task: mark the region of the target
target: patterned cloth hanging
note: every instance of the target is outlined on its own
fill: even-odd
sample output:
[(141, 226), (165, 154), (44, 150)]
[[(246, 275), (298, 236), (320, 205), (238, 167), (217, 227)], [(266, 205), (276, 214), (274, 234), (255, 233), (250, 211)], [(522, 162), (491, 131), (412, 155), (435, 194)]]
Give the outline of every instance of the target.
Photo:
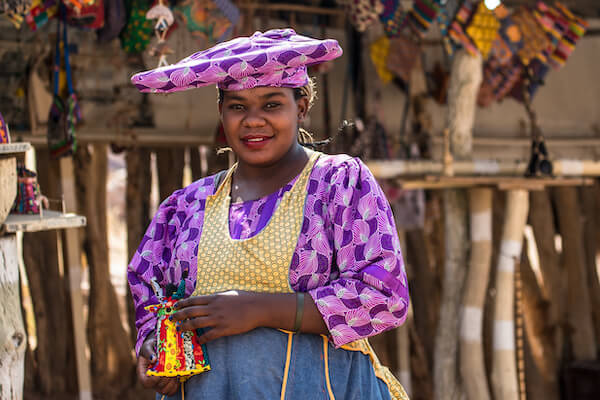
[(47, 199), (41, 195), (36, 173), (26, 168), (22, 163), (18, 163), (17, 168), (17, 195), (11, 209), (11, 213), (20, 214), (39, 214), (42, 201), (47, 205)]
[(153, 22), (145, 17), (148, 6), (145, 0), (126, 0), (125, 3), (129, 17), (127, 23), (120, 36), (121, 42), (121, 46), (125, 52), (131, 54), (140, 53), (144, 51), (148, 45), (152, 36), (154, 26)]
[(404, 15), (403, 14), (403, 10), (400, 3), (400, 0), (380, 0), (383, 6), (383, 10), (379, 16), (379, 18), (383, 26), (385, 32), (388, 37), (394, 37), (398, 36), (403, 26)]
[(390, 39), (386, 36), (382, 36), (370, 45), (370, 57), (375, 67), (377, 73), (379, 77), (383, 83), (389, 83), (393, 79), (393, 75), (391, 71), (387, 68), (387, 59), (390, 52)]
[(550, 46), (550, 42), (546, 35), (546, 33), (536, 20), (530, 10), (525, 7), (520, 7), (511, 15), (511, 19), (515, 22), (523, 38), (524, 38), (522, 47), (517, 52), (517, 54), (524, 66), (527, 66), (531, 60), (539, 56), (546, 49)]
[(174, 8), (174, 11), (180, 15), (189, 31), (195, 36), (205, 41), (210, 44), (220, 42), (228, 38), (240, 18), (240, 13), (238, 8), (229, 0), (185, 0)]
[(492, 49), (494, 41), (501, 26), (500, 20), (505, 17), (508, 13), (504, 6), (500, 5), (492, 11), (488, 9), (482, 1), (466, 0), (458, 11), (455, 19), (450, 28), (450, 36), (457, 44), (461, 44), (468, 52), (474, 55), (480, 53), (485, 60)]
[(380, 0), (336, 0), (338, 4), (345, 8), (349, 17), (350, 21), (357, 31), (364, 32), (368, 27), (379, 19), (379, 15), (384, 11), (384, 6)]
[(442, 0), (415, 0), (411, 9), (406, 15), (404, 21), (417, 37), (423, 37), (428, 30), (431, 24), (436, 18), (439, 11), (440, 11)]
[(420, 47), (411, 39), (405, 36), (400, 36), (390, 39), (389, 53), (386, 60), (386, 68), (406, 83), (408, 83), (410, 79), (410, 74), (420, 56)]
[(36, 30), (44, 25), (48, 20), (57, 15), (58, 11), (58, 0), (34, 0), (31, 8), (25, 16), (25, 21), (28, 25), (32, 31), (37, 31)]

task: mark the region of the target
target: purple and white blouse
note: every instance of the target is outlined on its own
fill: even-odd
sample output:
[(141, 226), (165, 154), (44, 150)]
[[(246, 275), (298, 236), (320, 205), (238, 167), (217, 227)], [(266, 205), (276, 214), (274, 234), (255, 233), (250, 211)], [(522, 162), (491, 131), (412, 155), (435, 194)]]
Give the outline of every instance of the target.
[[(344, 155), (321, 155), (311, 171), (304, 208), (304, 219), (299, 238), (290, 264), (289, 277), (291, 287), (296, 291), (308, 292), (316, 304), (330, 332), (332, 341), (337, 346), (377, 334), (402, 324), (406, 318), (409, 301), (408, 285), (396, 229), (391, 209), (382, 190), (371, 173), (361, 160)], [(199, 239), (202, 231), (206, 198), (215, 192), (214, 175), (199, 180), (184, 188), (176, 191), (161, 204), (128, 267), (128, 278), (135, 305), (137, 330), (136, 355), (147, 335), (155, 328), (155, 316), (143, 309), (148, 305), (158, 303), (151, 286), (152, 277), (163, 287), (170, 283), (176, 284), (185, 276), (187, 297), (194, 292), (197, 273), (197, 256)], [(234, 204), (230, 207), (229, 226), (232, 239), (245, 239), (259, 232), (268, 222), (284, 193), (292, 188), (297, 176), (281, 189), (260, 199)]]

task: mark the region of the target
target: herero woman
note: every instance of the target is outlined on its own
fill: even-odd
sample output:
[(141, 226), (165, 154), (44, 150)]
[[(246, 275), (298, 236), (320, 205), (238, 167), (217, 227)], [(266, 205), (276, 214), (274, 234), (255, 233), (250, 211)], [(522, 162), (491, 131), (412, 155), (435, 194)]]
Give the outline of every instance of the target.
[[(188, 57), (179, 63), (134, 75), (132, 82), (143, 92), (171, 92), (216, 84), (219, 90), (218, 110), (228, 143), (238, 161), (230, 170), (199, 180), (175, 192), (161, 204), (129, 266), (128, 276), (136, 308), (138, 374), (144, 385), (154, 388), (159, 394), (194, 399), (406, 399), (403, 389), (387, 368), (381, 366), (365, 338), (403, 324), (408, 308), (408, 288), (397, 234), (389, 204), (372, 174), (359, 159), (343, 155), (326, 155), (304, 147), (298, 130), (313, 101), (313, 88), (307, 74), (307, 66), (337, 58), (343, 53), (336, 40), (319, 40), (295, 34), (292, 29), (280, 29), (234, 39)], [(176, 378), (148, 376), (145, 371), (155, 363), (156, 317), (144, 308), (158, 302), (151, 287), (180, 283), (186, 295), (176, 303), (173, 318), (179, 333), (200, 330), (198, 341), (205, 345), (212, 370), (191, 377), (181, 386)]]

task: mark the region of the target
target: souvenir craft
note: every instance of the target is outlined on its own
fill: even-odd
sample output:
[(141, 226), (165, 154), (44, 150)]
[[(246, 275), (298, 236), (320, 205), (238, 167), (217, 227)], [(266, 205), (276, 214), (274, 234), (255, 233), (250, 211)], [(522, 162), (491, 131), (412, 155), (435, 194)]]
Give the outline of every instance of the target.
[(399, 36), (391, 39), (390, 38), (389, 53), (386, 59), (386, 65), (388, 70), (407, 83), (409, 82), (410, 74), (420, 54), (420, 47), (409, 38), (403, 36)]
[(104, 0), (104, 11), (105, 17), (104, 26), (97, 31), (98, 42), (108, 42), (118, 37), (121, 31), (124, 27), (126, 23), (126, 13), (124, 0)]
[(403, 15), (403, 11), (399, 0), (384, 0), (380, 2), (383, 4), (383, 10), (379, 16), (379, 18), (383, 26), (385, 32), (388, 37), (396, 37), (399, 33), (402, 27)]
[(386, 61), (390, 53), (390, 39), (386, 36), (382, 36), (370, 45), (370, 57), (375, 67), (377, 74), (383, 83), (389, 83), (393, 78), (392, 72), (388, 69)]
[[(77, 143), (75, 135), (75, 126), (81, 119), (80, 109), (76, 95), (73, 88), (71, 69), (69, 59), (69, 50), (67, 32), (67, 25), (65, 21), (65, 7), (61, 5), (60, 10), (61, 16), (59, 21), (57, 21), (57, 39), (55, 51), (54, 80), (54, 93), (52, 105), (49, 112), (48, 123), (48, 144), (51, 156), (54, 158), (58, 158), (70, 155), (76, 151)], [(62, 99), (59, 94), (59, 78), (61, 59), (61, 47), (64, 52), (64, 66), (66, 73), (67, 89), (68, 91), (66, 100)], [(62, 40), (60, 30), (61, 24), (63, 27)]]
[(517, 52), (517, 54), (524, 66), (527, 66), (531, 60), (537, 57), (543, 57), (542, 52), (550, 46), (550, 42), (543, 29), (538, 23), (532, 13), (526, 7), (521, 7), (511, 15), (511, 19), (515, 22), (520, 31), (522, 37), (526, 39), (521, 47)]
[(170, 9), (164, 5), (163, 0), (159, 0), (158, 4), (152, 7), (146, 14), (146, 19), (151, 20), (156, 20), (154, 27), (154, 31), (157, 38), (157, 44), (150, 50), (150, 54), (159, 58), (158, 63), (158, 67), (169, 65), (165, 57), (169, 54), (173, 54), (173, 51), (166, 45), (166, 36), (170, 26), (174, 23), (174, 16)]
[(41, 195), (36, 173), (26, 168), (22, 163), (18, 163), (17, 168), (17, 195), (10, 213), (21, 214), (40, 214), (42, 204), (48, 209), (48, 199), (44, 196)]
[(81, 29), (95, 30), (103, 27), (105, 22), (104, 13), (104, 0), (90, 0), (92, 1), (82, 2), (80, 7), (72, 8), (67, 8), (67, 23), (68, 23)]
[(346, 8), (350, 21), (357, 31), (363, 32), (373, 23), (379, 19), (379, 15), (384, 11), (384, 6), (380, 0), (337, 0), (337, 3)]
[(31, 8), (25, 16), (25, 21), (28, 25), (32, 31), (37, 31), (36, 30), (44, 25), (51, 18), (55, 16), (58, 12), (58, 0), (34, 0)]
[(182, 382), (194, 375), (211, 370), (205, 346), (198, 343), (198, 331), (177, 332), (175, 322), (168, 319), (174, 312), (173, 305), (185, 296), (185, 279), (181, 280), (177, 288), (172, 284), (168, 285), (163, 297), (162, 290), (154, 278), (153, 280), (153, 288), (160, 303), (144, 307), (151, 312), (157, 314), (156, 335), (156, 346), (157, 362), (145, 373), (150, 376), (157, 376), (178, 377)]
[(442, 0), (415, 0), (411, 9), (405, 17), (405, 22), (411, 29), (416, 36), (423, 37), (428, 30), (431, 24), (436, 18), (441, 6)]
[(195, 36), (209, 43), (221, 42), (229, 36), (240, 18), (240, 13), (238, 8), (229, 0), (185, 0), (178, 4), (174, 9), (182, 18), (188, 30)]
[(486, 59), (490, 50), (492, 42), (496, 36), (500, 25), (499, 21), (495, 14), (499, 8), (504, 7), (500, 5), (493, 11), (488, 9), (484, 3), (485, 2), (480, 2), (471, 20), (466, 28), (466, 32), (484, 59)]
[(1, 113), (0, 114), (0, 144), (6, 144), (10, 143), (10, 135), (8, 126), (4, 120), (4, 119)]
[(127, 0), (126, 4), (129, 17), (127, 23), (120, 36), (121, 42), (121, 46), (126, 53), (133, 54), (143, 52), (149, 44), (154, 27), (154, 23), (150, 20), (146, 19), (146, 11), (147, 3), (143, 0)]

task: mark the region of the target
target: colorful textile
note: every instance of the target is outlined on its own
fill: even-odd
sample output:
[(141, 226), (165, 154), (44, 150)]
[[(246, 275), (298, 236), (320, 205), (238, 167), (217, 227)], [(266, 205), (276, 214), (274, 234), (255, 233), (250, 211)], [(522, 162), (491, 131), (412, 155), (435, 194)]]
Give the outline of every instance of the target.
[(104, 25), (104, 0), (94, 0), (89, 3), (91, 4), (82, 3), (81, 8), (69, 8), (67, 12), (67, 22), (71, 25), (75, 26), (81, 29), (92, 30), (96, 30), (102, 28)]
[(373, 23), (377, 21), (384, 8), (382, 4), (381, 0), (337, 0), (337, 3), (345, 7), (350, 21), (357, 31), (363, 32)]
[(20, 214), (40, 214), (40, 204), (38, 200), (40, 196), (40, 191), (36, 173), (26, 168), (23, 164), (19, 163), (17, 166), (17, 195), (11, 210), (11, 213)]
[(131, 80), (141, 92), (156, 92), (167, 93), (216, 84), (223, 90), (241, 90), (259, 86), (300, 87), (308, 84), (307, 66), (334, 59), (342, 55), (342, 50), (337, 41), (332, 39), (320, 40), (296, 34), (294, 29), (272, 29), (264, 33), (258, 32), (249, 37), (241, 37), (218, 44), (211, 48), (193, 54), (175, 64), (135, 74)]
[(44, 25), (51, 18), (58, 14), (58, 0), (34, 0), (31, 8), (25, 16), (25, 21), (28, 25), (32, 31), (37, 31), (36, 30)]
[(393, 79), (393, 75), (391, 71), (387, 68), (386, 62), (390, 52), (390, 41), (387, 36), (382, 36), (370, 45), (370, 57), (375, 67), (377, 74), (383, 83), (389, 83)]
[(387, 69), (408, 84), (410, 78), (410, 74), (420, 56), (420, 47), (412, 40), (404, 36), (398, 36), (390, 40), (390, 48), (386, 63)]
[(0, 144), (5, 144), (10, 143), (10, 139), (9, 128), (4, 119), (1, 113), (0, 114)]
[(516, 57), (512, 57), (510, 63), (501, 65), (490, 59), (484, 66), (483, 75), (483, 80), (478, 97), (478, 104), (483, 107), (489, 105), (494, 100), (498, 101), (503, 99), (513, 88), (517, 82), (521, 80), (523, 72), (523, 67)]
[(407, 14), (405, 18), (405, 22), (418, 37), (423, 37), (428, 30), (431, 24), (435, 19), (441, 7), (442, 0), (415, 0), (411, 9)]
[[(494, 12), (490, 10), (485, 6), (484, 2), (480, 2), (469, 24), (466, 28), (466, 32), (477, 48), (484, 59), (487, 58), (492, 42), (496, 36), (500, 25), (500, 23)], [(498, 8), (503, 6), (499, 5)]]
[(524, 38), (522, 47), (518, 50), (517, 54), (524, 66), (527, 66), (531, 60), (542, 55), (542, 52), (550, 46), (550, 42), (543, 29), (538, 23), (532, 13), (526, 7), (520, 7), (517, 11), (512, 14), (511, 18), (517, 25), (523, 38)]
[[(323, 317), (335, 345), (339, 346), (380, 333), (401, 324), (405, 319), (409, 302), (406, 275), (392, 213), (384, 194), (371, 173), (361, 161), (344, 155), (330, 156), (322, 155), (314, 165), (307, 186), (302, 226), (289, 267), (289, 282), (292, 290), (310, 293)], [(182, 276), (186, 276), (185, 295), (192, 294), (196, 285), (198, 259), (197, 246), (202, 234), (206, 199), (215, 192), (213, 175), (175, 192), (161, 204), (128, 268), (128, 278), (135, 304), (138, 335), (136, 349), (138, 353), (143, 341), (154, 328), (157, 319), (143, 308), (158, 302), (152, 291), (150, 281), (154, 276), (161, 286), (180, 280)], [(260, 232), (267, 224), (283, 197), (292, 187), (295, 179), (278, 191), (258, 200), (232, 206), (229, 213), (229, 229), (233, 239), (245, 239)]]
[(126, 53), (133, 54), (140, 53), (144, 51), (148, 45), (153, 34), (154, 28), (154, 22), (150, 20), (146, 19), (146, 11), (150, 8), (145, 0), (126, 0), (125, 4), (128, 11), (129, 18), (120, 36), (121, 42), (121, 46)]
[(382, 0), (383, 10), (379, 16), (379, 18), (383, 26), (385, 32), (388, 37), (395, 37), (399, 35), (400, 31), (403, 26), (404, 13), (399, 0)]
[[(185, 281), (181, 280), (177, 291), (163, 298), (163, 289), (157, 291), (158, 284), (154, 284), (155, 294), (160, 298), (160, 303), (145, 307), (146, 310), (156, 314), (157, 321), (156, 328), (156, 346), (157, 362), (145, 372), (149, 376), (159, 376), (178, 377), (183, 381), (192, 376), (210, 370), (210, 365), (208, 360), (206, 348), (198, 342), (198, 333), (194, 331), (177, 332), (175, 322), (168, 319), (175, 311), (173, 307), (176, 301), (182, 298), (185, 291)], [(174, 290), (176, 285), (170, 284), (166, 289)]]
[(231, 33), (234, 27), (240, 19), (240, 13), (238, 8), (229, 0), (185, 0), (174, 8), (174, 11), (180, 15), (184, 22), (187, 28), (193, 35), (202, 39), (208, 43), (220, 42), (226, 39)]

